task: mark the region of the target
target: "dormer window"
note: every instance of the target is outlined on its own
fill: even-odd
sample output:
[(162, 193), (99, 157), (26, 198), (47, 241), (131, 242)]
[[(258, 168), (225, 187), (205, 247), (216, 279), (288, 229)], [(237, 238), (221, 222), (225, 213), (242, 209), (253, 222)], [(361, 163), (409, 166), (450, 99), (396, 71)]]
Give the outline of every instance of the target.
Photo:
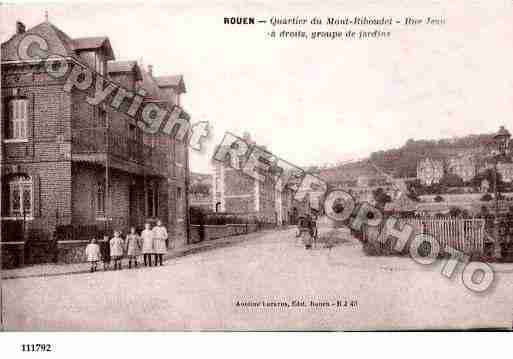
[(25, 98), (13, 98), (8, 103), (8, 118), (6, 132), (6, 139), (11, 140), (26, 140), (27, 138), (28, 107), (28, 100)]

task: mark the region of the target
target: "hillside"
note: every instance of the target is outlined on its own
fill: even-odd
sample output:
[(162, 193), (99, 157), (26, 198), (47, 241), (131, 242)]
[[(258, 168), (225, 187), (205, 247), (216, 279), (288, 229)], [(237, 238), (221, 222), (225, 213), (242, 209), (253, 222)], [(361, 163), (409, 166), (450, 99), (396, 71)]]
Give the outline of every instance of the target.
[(422, 159), (428, 157), (435, 159), (445, 159), (460, 154), (472, 154), (479, 158), (485, 157), (489, 151), (489, 146), (492, 141), (493, 134), (477, 134), (457, 138), (434, 140), (416, 140), (410, 139), (400, 148), (385, 150), (372, 153), (369, 158), (358, 161), (329, 168), (323, 168), (319, 169), (319, 173), (322, 178), (329, 182), (349, 179), (364, 175), (371, 175), (377, 173), (370, 164), (373, 163), (387, 173), (397, 177), (416, 177), (417, 162)]

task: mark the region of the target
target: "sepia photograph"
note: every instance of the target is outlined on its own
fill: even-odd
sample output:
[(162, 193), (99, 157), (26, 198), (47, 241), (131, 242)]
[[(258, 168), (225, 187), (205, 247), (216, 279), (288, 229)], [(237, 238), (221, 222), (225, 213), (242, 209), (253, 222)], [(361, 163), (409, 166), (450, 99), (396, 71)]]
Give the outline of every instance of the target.
[[(513, 327), (513, 6), (512, 0), (286, 2), (229, 0), (214, 2), (49, 2), (0, 4), (1, 83), (0, 159), (1, 215), (1, 332), (252, 332), (511, 331)], [(21, 352), (52, 352), (54, 344), (29, 341), (17, 348)]]

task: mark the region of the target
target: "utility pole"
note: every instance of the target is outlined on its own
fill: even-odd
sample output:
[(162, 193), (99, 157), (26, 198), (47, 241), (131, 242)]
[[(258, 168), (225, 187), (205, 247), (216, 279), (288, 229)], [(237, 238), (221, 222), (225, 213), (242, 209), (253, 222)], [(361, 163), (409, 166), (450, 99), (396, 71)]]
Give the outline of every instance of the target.
[(189, 132), (185, 137), (184, 145), (185, 151), (184, 149), (185, 165), (185, 204), (186, 236), (186, 244), (190, 244), (190, 220), (189, 205), (190, 207), (189, 198), (190, 177), (189, 158), (189, 145), (190, 137), (191, 133)]

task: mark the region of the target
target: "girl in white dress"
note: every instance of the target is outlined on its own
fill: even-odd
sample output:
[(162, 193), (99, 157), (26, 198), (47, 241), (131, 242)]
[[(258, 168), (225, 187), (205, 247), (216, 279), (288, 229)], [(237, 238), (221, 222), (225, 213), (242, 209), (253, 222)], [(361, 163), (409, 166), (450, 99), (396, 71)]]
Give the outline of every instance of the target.
[(144, 261), (144, 265), (147, 266), (151, 266), (151, 259), (152, 255), (154, 252), (153, 243), (154, 245), (154, 235), (153, 231), (152, 231), (149, 223), (145, 223), (145, 229), (143, 230), (141, 234), (142, 244), (142, 250)]
[(98, 244), (97, 245), (96, 240), (97, 239), (93, 238), (90, 243), (91, 244), (88, 244), (85, 250), (86, 258), (87, 256), (87, 261), (91, 263), (91, 267), (90, 271), (93, 272), (97, 270), (97, 264), (100, 259), (100, 248)]
[(155, 267), (159, 262), (162, 267), (163, 264), (163, 255), (167, 252), (166, 241), (168, 238), (167, 228), (163, 226), (161, 221), (159, 219), (156, 226), (153, 229), (154, 240), (153, 244), (155, 256)]

